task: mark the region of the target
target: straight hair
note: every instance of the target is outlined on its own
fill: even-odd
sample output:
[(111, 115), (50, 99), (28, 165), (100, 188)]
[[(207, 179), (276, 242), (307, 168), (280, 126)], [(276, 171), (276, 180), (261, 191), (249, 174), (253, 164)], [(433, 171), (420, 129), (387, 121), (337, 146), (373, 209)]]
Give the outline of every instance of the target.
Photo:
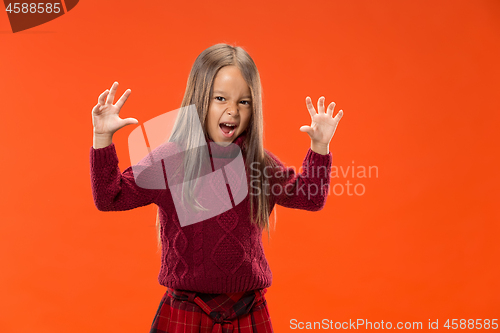
[[(259, 72), (252, 58), (243, 48), (223, 43), (219, 43), (207, 48), (196, 58), (189, 75), (186, 88), (179, 112), (168, 142), (182, 142), (188, 148), (184, 156), (184, 180), (195, 180), (194, 188), (202, 172), (200, 164), (195, 161), (206, 160), (206, 150), (200, 149), (189, 149), (202, 139), (208, 139), (207, 122), (208, 111), (213, 95), (213, 84), (218, 71), (225, 66), (235, 66), (239, 69), (251, 92), (252, 100), (252, 115), (246, 131), (246, 136), (242, 146), (246, 158), (245, 166), (253, 185), (249, 186), (251, 223), (258, 225), (262, 229), (267, 229), (268, 242), (270, 238), (269, 221), (270, 212), (269, 183), (265, 178), (264, 167), (269, 166), (274, 168), (278, 165), (265, 151), (263, 145), (264, 134), (263, 129), (262, 90)], [(192, 185), (191, 187), (187, 181), (182, 184), (182, 202), (188, 204), (198, 210), (205, 210), (194, 198)], [(161, 249), (161, 225), (159, 215), (160, 208), (157, 209), (156, 224), (158, 249)], [(197, 115), (187, 111), (189, 106), (195, 104)], [(197, 125), (201, 123), (203, 134), (197, 129)], [(199, 121), (193, 118), (194, 116), (199, 116)]]

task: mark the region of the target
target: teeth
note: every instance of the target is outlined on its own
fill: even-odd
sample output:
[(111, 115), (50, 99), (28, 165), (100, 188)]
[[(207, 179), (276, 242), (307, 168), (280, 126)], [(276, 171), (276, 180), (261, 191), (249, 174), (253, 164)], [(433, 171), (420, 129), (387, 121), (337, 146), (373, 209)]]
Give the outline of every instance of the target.
[(232, 129), (228, 132), (230, 133), (226, 133), (229, 135), (233, 133), (235, 128), (238, 126), (234, 124), (225, 123), (221, 123), (221, 125), (226, 125), (224, 126), (232, 127)]

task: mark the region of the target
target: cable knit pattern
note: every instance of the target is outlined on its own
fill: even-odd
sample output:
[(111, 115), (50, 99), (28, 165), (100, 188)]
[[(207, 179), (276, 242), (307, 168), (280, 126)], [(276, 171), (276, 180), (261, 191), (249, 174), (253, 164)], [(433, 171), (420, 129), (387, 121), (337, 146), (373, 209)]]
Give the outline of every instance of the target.
[[(121, 173), (114, 143), (106, 147), (97, 149), (90, 147), (90, 169), (92, 193), (95, 205), (101, 211), (122, 211), (155, 203), (160, 209), (161, 236), (162, 242), (161, 266), (158, 278), (159, 284), (170, 288), (207, 293), (233, 293), (270, 287), (272, 282), (272, 273), (266, 259), (262, 242), (262, 229), (250, 221), (249, 193), (243, 201), (225, 212), (204, 221), (181, 227), (169, 189), (146, 189), (137, 185), (135, 181), (132, 166)], [(323, 155), (316, 153), (309, 149), (303, 162), (302, 172), (286, 166), (273, 154), (266, 150), (267, 154), (277, 162), (279, 172), (273, 171), (270, 179), (271, 189), (271, 207), (277, 204), (285, 207), (313, 211), (317, 211), (323, 208), (326, 202), (330, 180), (332, 154)], [(239, 176), (229, 170), (223, 173), (233, 206), (234, 202), (233, 196), (241, 190), (242, 182), (238, 182)], [(245, 132), (233, 142), (244, 150)], [(212, 151), (214, 166), (221, 165)]]

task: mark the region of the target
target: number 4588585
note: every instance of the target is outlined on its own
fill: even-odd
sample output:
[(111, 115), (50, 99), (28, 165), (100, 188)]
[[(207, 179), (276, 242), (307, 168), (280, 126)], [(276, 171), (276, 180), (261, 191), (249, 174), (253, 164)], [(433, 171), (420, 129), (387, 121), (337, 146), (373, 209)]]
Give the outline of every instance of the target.
[(452, 319), (450, 324), (450, 320), (449, 318), (443, 326), (449, 329), (482, 329), (480, 328), (489, 329), (497, 329), (498, 327), (497, 319), (475, 319), (477, 320), (471, 319)]
[(6, 11), (10, 13), (57, 13), (61, 12), (60, 3), (13, 3), (15, 4), (9, 3), (7, 7), (6, 6)]

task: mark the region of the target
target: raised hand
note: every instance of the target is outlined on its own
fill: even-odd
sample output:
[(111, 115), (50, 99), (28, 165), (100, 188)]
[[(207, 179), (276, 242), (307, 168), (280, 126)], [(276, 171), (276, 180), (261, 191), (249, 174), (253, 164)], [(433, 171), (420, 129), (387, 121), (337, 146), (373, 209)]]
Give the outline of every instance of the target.
[(341, 109), (333, 118), (333, 113), (335, 105), (335, 102), (330, 103), (326, 111), (324, 103), (325, 97), (321, 96), (318, 100), (318, 112), (316, 113), (310, 97), (306, 97), (306, 105), (311, 117), (312, 122), (310, 126), (305, 125), (300, 127), (300, 131), (305, 132), (311, 137), (311, 149), (319, 153), (328, 154), (329, 150), (329, 144), (334, 134), (338, 124), (343, 115), (343, 111)]
[(118, 130), (127, 125), (134, 124), (138, 124), (138, 119), (132, 118), (120, 119), (119, 114), (120, 110), (128, 98), (131, 93), (131, 89), (127, 89), (117, 102), (113, 106), (114, 99), (118, 86), (118, 82), (114, 82), (110, 90), (106, 90), (99, 96), (97, 105), (92, 110), (92, 116), (94, 131), (94, 135), (107, 136), (111, 136)]

